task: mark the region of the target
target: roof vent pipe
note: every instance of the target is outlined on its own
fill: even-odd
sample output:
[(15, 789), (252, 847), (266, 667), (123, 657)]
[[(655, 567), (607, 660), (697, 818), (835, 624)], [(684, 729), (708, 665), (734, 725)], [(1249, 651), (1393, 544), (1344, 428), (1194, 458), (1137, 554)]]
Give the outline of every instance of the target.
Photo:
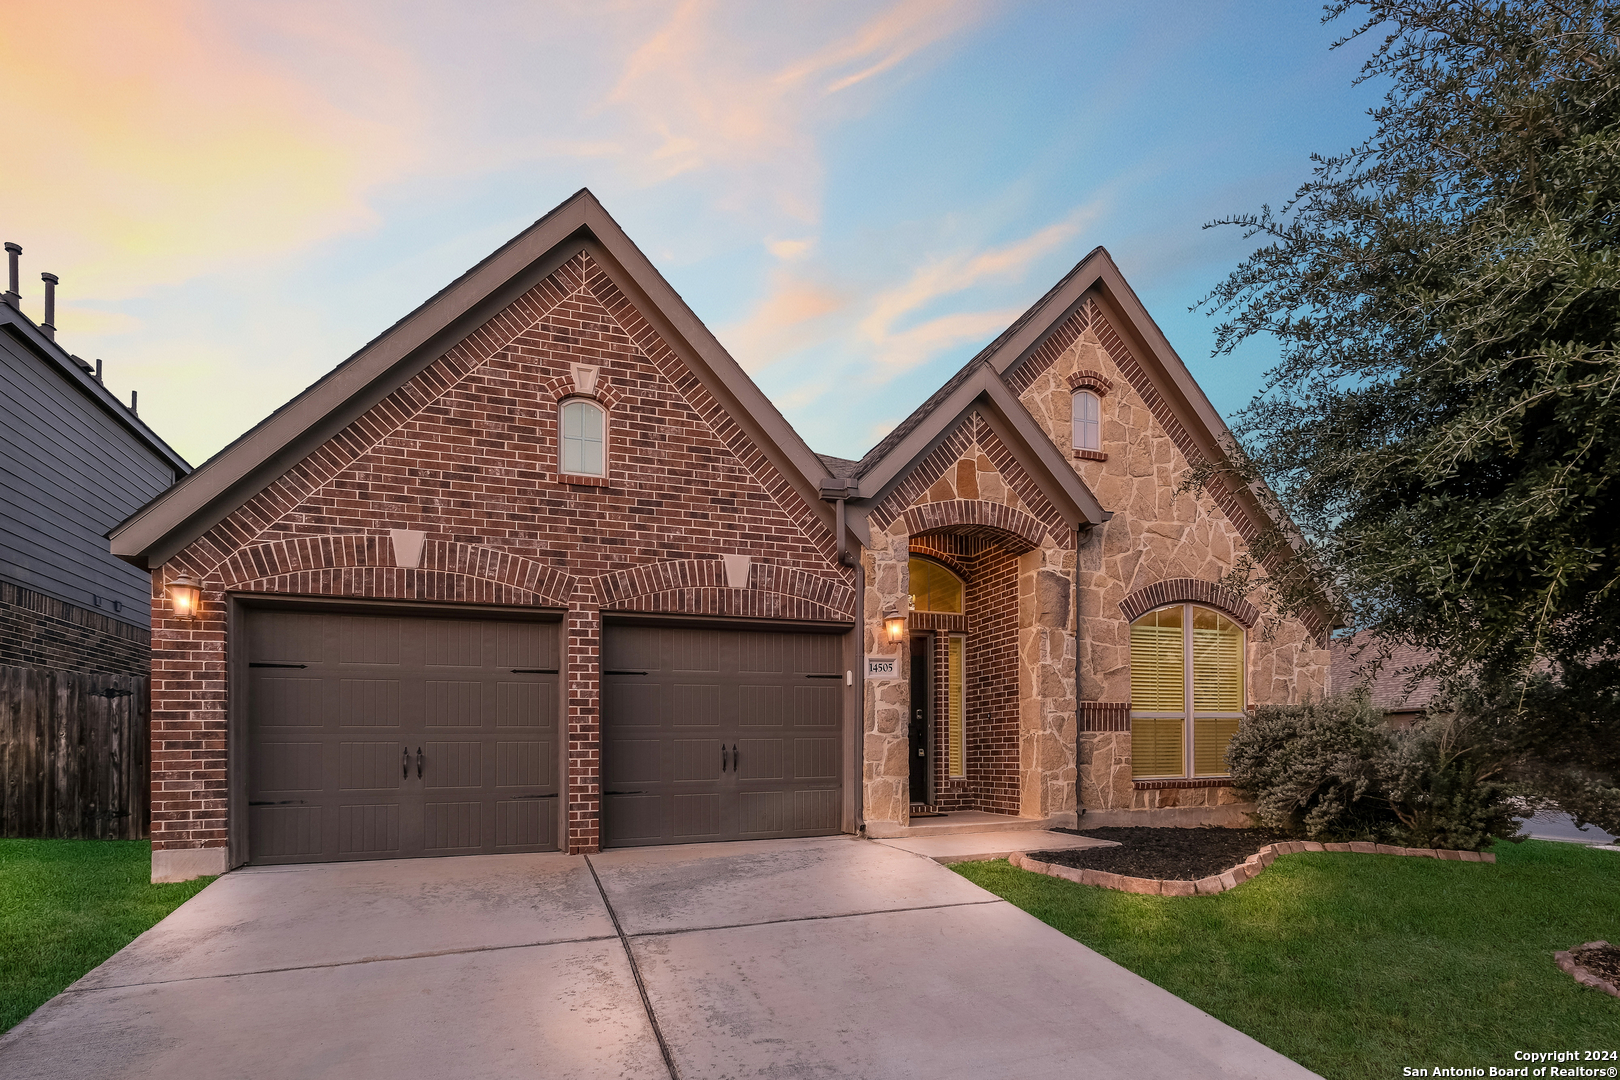
[(45, 285), (44, 320), (40, 327), (47, 337), (54, 342), (56, 329), (54, 325), (55, 305), (55, 288), (60, 279), (55, 275), (50, 273), (42, 273), (41, 277)]
[(138, 391), (131, 390), (131, 395), (130, 412), (134, 415), (138, 415)]
[(95, 372), (94, 377), (99, 384), (103, 381), (103, 362), (101, 358), (97, 358), (95, 362)]
[(22, 251), (20, 246), (12, 242), (5, 242), (4, 247), (8, 254), (9, 268), (9, 290), (0, 298), (15, 309), (20, 309), (19, 278), (19, 257)]

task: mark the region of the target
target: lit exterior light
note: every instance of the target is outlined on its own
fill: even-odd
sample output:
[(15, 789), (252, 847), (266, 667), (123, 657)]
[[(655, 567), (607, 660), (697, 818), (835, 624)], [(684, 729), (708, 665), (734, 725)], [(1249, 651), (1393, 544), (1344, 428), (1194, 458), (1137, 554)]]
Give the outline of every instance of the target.
[(897, 642), (901, 640), (905, 632), (906, 624), (906, 619), (903, 614), (895, 613), (886, 613), (884, 617), (884, 623), (890, 642)]
[(182, 574), (169, 583), (167, 589), (173, 613), (176, 617), (189, 620), (196, 618), (200, 605), (200, 586), (187, 575)]

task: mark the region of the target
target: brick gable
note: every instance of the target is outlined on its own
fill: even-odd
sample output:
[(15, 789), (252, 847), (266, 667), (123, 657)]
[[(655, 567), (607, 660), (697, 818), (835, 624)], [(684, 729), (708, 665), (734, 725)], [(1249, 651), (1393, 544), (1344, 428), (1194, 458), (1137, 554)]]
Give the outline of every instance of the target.
[[(588, 253), (582, 252), (445, 353), (154, 572), (153, 840), (158, 848), (222, 842), (225, 836), (225, 592), (498, 604), (565, 609), (569, 846), (594, 850), (597, 840), (599, 750), (597, 657), (601, 609), (845, 621), (854, 615), (853, 573), (834, 564), (836, 541), (808, 502)], [(573, 387), (575, 365), (597, 367), (595, 397), (609, 411), (606, 483), (576, 484), (558, 472), (558, 400)], [(204, 582), (202, 619), (168, 619), (164, 580), (184, 571)], [(398, 567), (389, 532), (399, 528), (427, 534), (419, 567)], [(753, 562), (748, 588), (727, 588), (720, 555), (747, 555)]]

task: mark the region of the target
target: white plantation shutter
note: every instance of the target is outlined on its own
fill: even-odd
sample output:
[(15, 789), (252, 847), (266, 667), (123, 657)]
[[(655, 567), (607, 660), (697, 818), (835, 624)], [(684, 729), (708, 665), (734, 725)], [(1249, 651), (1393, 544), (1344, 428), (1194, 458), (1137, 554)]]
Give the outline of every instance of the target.
[(1131, 706), (1134, 711), (1155, 712), (1182, 711), (1185, 707), (1185, 677), (1182, 609), (1178, 607), (1150, 613), (1131, 625), (1130, 668)]
[(1175, 776), (1184, 775), (1184, 719), (1179, 717), (1134, 717), (1131, 722), (1132, 777), (1137, 778)]
[(1194, 776), (1213, 776), (1226, 775), (1231, 770), (1225, 756), (1230, 743), (1237, 732), (1241, 719), (1233, 717), (1199, 717), (1194, 722)]
[(1244, 635), (1241, 627), (1215, 612), (1205, 609), (1194, 609), (1192, 634), (1194, 711), (1198, 713), (1219, 712), (1241, 712), (1244, 707)]

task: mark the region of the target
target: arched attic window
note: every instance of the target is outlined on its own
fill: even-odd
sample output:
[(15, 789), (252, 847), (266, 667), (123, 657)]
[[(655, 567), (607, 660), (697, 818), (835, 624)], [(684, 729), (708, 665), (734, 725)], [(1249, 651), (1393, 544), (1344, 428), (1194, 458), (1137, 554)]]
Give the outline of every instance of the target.
[(1246, 641), (1243, 627), (1215, 610), (1191, 604), (1180, 604), (1151, 611), (1131, 624), (1130, 657), (1132, 778), (1184, 778), (1227, 775), (1226, 750), (1244, 714), (1246, 687)]
[(604, 477), (606, 473), (605, 437), (606, 421), (605, 410), (596, 402), (583, 398), (571, 398), (561, 401), (559, 408), (560, 454), (560, 472), (583, 476)]
[(1073, 437), (1073, 448), (1078, 450), (1101, 451), (1100, 418), (1100, 399), (1094, 391), (1089, 389), (1077, 389), (1072, 395)]

